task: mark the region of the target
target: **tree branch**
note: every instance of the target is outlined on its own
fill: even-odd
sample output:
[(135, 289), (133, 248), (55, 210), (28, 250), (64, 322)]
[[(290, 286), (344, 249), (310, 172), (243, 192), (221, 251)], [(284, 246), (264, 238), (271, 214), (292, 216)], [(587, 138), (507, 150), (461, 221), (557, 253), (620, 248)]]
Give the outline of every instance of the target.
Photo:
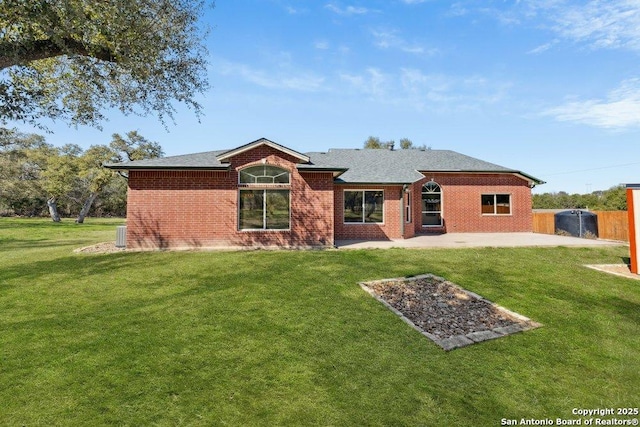
[(39, 60), (65, 55), (76, 55), (90, 57), (103, 61), (113, 62), (117, 62), (114, 52), (109, 49), (99, 45), (89, 45), (70, 38), (63, 38), (59, 44), (49, 39), (37, 40), (19, 45), (9, 42), (0, 42), (0, 70), (17, 65), (24, 65)]

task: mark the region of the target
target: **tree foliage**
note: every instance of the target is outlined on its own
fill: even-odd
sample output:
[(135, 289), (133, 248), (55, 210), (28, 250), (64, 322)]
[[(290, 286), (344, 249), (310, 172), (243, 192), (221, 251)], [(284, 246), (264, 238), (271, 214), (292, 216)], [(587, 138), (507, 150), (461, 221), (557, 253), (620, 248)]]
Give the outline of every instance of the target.
[(59, 216), (77, 216), (77, 222), (82, 223), (91, 210), (100, 215), (124, 216), (126, 203), (126, 179), (110, 170), (101, 167), (104, 163), (121, 161), (133, 158), (138, 159), (161, 157), (163, 152), (159, 144), (148, 140), (136, 132), (128, 132), (126, 138), (114, 133), (111, 143), (107, 145), (93, 145), (84, 151), (79, 145), (70, 144), (60, 147), (49, 145), (41, 135), (25, 134), (13, 130), (0, 129), (0, 212), (10, 213), (27, 216), (43, 216), (48, 210), (54, 220)]
[[(395, 140), (381, 141), (379, 137), (369, 136), (367, 140), (364, 143), (364, 149), (396, 149)], [(401, 138), (399, 141), (401, 149), (416, 149), (425, 150), (430, 148), (425, 145), (415, 146), (411, 140), (407, 138)]]
[(607, 190), (601, 191), (597, 191), (587, 194), (571, 194), (564, 192), (537, 194), (532, 195), (534, 209), (579, 209), (602, 210), (627, 210), (626, 190), (624, 186), (614, 186)]
[(0, 211), (7, 210), (29, 216), (39, 215), (46, 203), (46, 199), (40, 178), (42, 157), (38, 153), (48, 151), (50, 147), (42, 136), (33, 134), (25, 134), (12, 130), (0, 128)]
[(46, 117), (65, 120), (75, 125), (82, 124), (97, 126), (105, 119), (103, 110), (114, 107), (126, 114), (132, 113), (144, 115), (154, 112), (164, 124), (166, 118), (172, 119), (175, 109), (172, 103), (178, 101), (192, 108), (199, 114), (201, 107), (194, 97), (207, 89), (206, 72), (206, 50), (202, 42), (205, 32), (198, 22), (206, 5), (205, 0), (118, 0), (106, 1), (60, 0), (26, 1), (22, 0), (1, 0), (0, 5), (0, 121), (18, 120), (39, 126), (39, 119)]
[(116, 133), (112, 134), (112, 141), (110, 144), (111, 149), (115, 151), (116, 157), (112, 160), (117, 162), (138, 160), (163, 157), (164, 153), (160, 145), (155, 142), (149, 141), (136, 131), (131, 131), (127, 133), (125, 138)]

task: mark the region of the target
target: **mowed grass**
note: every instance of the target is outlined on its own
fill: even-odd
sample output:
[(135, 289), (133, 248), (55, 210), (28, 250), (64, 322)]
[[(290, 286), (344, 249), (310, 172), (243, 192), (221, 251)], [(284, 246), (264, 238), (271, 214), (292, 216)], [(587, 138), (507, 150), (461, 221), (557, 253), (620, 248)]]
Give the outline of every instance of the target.
[[(637, 407), (640, 402), (640, 282), (587, 269), (582, 264), (621, 263), (629, 248), (512, 248), (413, 250), (190, 252), (154, 252), (102, 254), (73, 254), (72, 249), (115, 238), (115, 226), (123, 221), (89, 219), (82, 225), (35, 220), (0, 219), (0, 425), (195, 425), (268, 426), (279, 425), (388, 426), (496, 426), (505, 418), (575, 418), (572, 408)], [(445, 353), (360, 289), (358, 281), (422, 274), (437, 274), (544, 325), (538, 329)]]

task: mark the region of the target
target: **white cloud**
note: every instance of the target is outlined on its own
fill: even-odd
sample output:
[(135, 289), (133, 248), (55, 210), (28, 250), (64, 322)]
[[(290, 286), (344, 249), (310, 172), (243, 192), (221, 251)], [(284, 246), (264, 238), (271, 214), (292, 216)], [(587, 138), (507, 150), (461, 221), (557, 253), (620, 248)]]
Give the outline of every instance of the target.
[(328, 42), (323, 40), (319, 40), (314, 43), (314, 47), (317, 49), (321, 50), (325, 50), (329, 49), (329, 44)]
[(459, 17), (467, 15), (470, 12), (468, 8), (465, 7), (462, 3), (458, 2), (452, 4), (450, 8), (449, 15), (456, 17)]
[(250, 83), (259, 86), (270, 89), (279, 89), (309, 92), (316, 92), (323, 89), (325, 78), (308, 72), (291, 70), (288, 66), (283, 69), (279, 69), (266, 71), (262, 69), (258, 70), (246, 65), (223, 60), (217, 61), (217, 71), (223, 75), (232, 75), (237, 76)]
[(372, 30), (372, 34), (376, 40), (374, 43), (377, 47), (385, 49), (390, 47), (393, 44), (397, 44), (398, 40), (397, 36), (392, 32), (389, 32)]
[(498, 83), (479, 76), (455, 76), (440, 74), (429, 74), (414, 68), (402, 68), (395, 72), (387, 72), (371, 67), (360, 73), (340, 73), (340, 79), (345, 86), (343, 92), (353, 92), (364, 95), (371, 101), (421, 111), (427, 110), (436, 111), (476, 111), (505, 99), (510, 85), (506, 83)]
[(640, 126), (640, 78), (625, 80), (618, 88), (610, 92), (607, 99), (593, 99), (582, 101), (573, 101), (544, 111), (542, 115), (555, 117), (557, 120), (575, 122), (597, 127), (612, 129), (621, 129)]
[(377, 68), (371, 67), (364, 70), (366, 71), (364, 75), (356, 75), (344, 73), (339, 75), (340, 79), (348, 84), (350, 88), (364, 94), (369, 97), (374, 98), (378, 98), (383, 96), (388, 93), (389, 83), (389, 78)]
[(439, 74), (425, 74), (421, 70), (409, 68), (402, 68), (400, 79), (404, 92), (410, 101), (419, 108), (429, 107), (439, 110), (445, 109), (452, 110), (476, 110), (485, 106), (497, 103), (505, 99), (511, 84), (503, 82), (495, 82), (484, 77), (476, 75), (468, 76), (454, 76)]
[[(475, 7), (473, 11), (482, 14), (491, 16), (504, 25), (510, 26), (517, 25), (530, 25), (553, 32), (556, 40), (552, 44), (563, 40), (569, 42), (582, 44), (593, 49), (621, 49), (640, 50), (640, 0), (592, 0), (586, 1), (560, 0), (536, 0), (538, 1), (516, 2), (510, 7), (497, 8), (488, 6)], [(450, 14), (457, 16), (467, 15), (472, 12), (469, 3), (453, 3)], [(543, 44), (537, 48), (533, 49), (534, 53), (539, 53), (552, 46)]]
[(508, 96), (509, 84), (495, 81), (478, 75), (456, 76), (433, 73), (426, 73), (416, 68), (401, 68), (394, 70), (386, 70), (373, 66), (357, 71), (349, 71), (335, 72), (325, 76), (303, 70), (291, 63), (288, 55), (282, 54), (278, 57), (279, 62), (269, 65), (255, 66), (219, 59), (215, 63), (214, 70), (220, 74), (240, 79), (253, 85), (272, 90), (284, 90), (310, 93), (339, 95), (340, 98), (353, 97), (377, 103), (421, 111), (477, 111), (489, 105), (503, 101)]
[(527, 52), (529, 54), (539, 54), (544, 52), (552, 48), (557, 42), (557, 40), (553, 40), (555, 41), (545, 43)]
[(414, 54), (419, 54), (433, 55), (439, 51), (434, 48), (428, 49), (418, 44), (410, 43), (399, 36), (395, 30), (372, 30), (371, 33), (374, 38), (374, 45), (381, 49), (398, 49), (404, 52)]
[(345, 16), (367, 14), (373, 12), (373, 10), (363, 7), (357, 7), (353, 6), (341, 7), (333, 3), (329, 3), (325, 5), (325, 8), (337, 14)]
[(325, 79), (324, 77), (307, 74), (306, 75), (292, 76), (282, 77), (280, 81), (281, 81), (281, 87), (287, 89), (309, 92), (315, 92), (321, 90)]
[(551, 28), (564, 38), (585, 43), (594, 48), (627, 48), (640, 51), (640, 2), (636, 0), (608, 0), (606, 1), (591, 1), (585, 4), (567, 6), (563, 5), (553, 5), (548, 11), (553, 24)]
[(640, 51), (640, 0), (590, 0), (586, 1), (566, 0), (546, 0), (503, 2), (500, 7), (492, 6), (492, 2), (466, 0), (453, 3), (448, 14), (459, 17), (475, 13), (491, 17), (506, 26), (527, 25), (554, 33), (554, 41), (549, 44), (542, 44), (528, 53), (540, 53), (561, 41), (581, 44), (592, 49), (625, 49)]
[(345, 45), (342, 45), (338, 47), (338, 52), (343, 55), (348, 55), (351, 51), (350, 47)]

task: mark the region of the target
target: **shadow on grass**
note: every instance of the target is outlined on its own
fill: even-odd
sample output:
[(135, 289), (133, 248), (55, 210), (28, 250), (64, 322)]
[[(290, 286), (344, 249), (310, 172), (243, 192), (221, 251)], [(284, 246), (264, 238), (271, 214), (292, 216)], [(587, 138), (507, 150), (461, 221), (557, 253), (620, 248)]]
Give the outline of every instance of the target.
[[(199, 275), (184, 274), (182, 281), (194, 283), (188, 287), (174, 287), (161, 278), (151, 278), (144, 282), (128, 283), (124, 280), (117, 283), (107, 283), (102, 291), (96, 291), (93, 285), (84, 283), (73, 289), (73, 285), (65, 285), (67, 289), (63, 287), (48, 291), (51, 296), (47, 299), (43, 309), (31, 311), (26, 319), (13, 318), (2, 322), (23, 328), (31, 325), (35, 328), (58, 327), (62, 325), (66, 331), (72, 325), (83, 325), (98, 321), (102, 324), (116, 322), (109, 328), (116, 330), (125, 327), (133, 321), (148, 322), (148, 317), (167, 310), (183, 307), (186, 312), (193, 307), (194, 296), (198, 300), (202, 300), (204, 295), (214, 295), (239, 286), (232, 282), (213, 283), (204, 279)], [(100, 275), (102, 270), (109, 269), (108, 265), (103, 265), (87, 273), (85, 269), (77, 274), (87, 274), (89, 278), (94, 274)], [(63, 303), (62, 308), (51, 311), (54, 302)], [(229, 307), (230, 311), (238, 312), (238, 308)], [(215, 305), (221, 304), (219, 298)], [(24, 286), (30, 286), (27, 280)], [(6, 285), (0, 285), (1, 290)], [(78, 328), (85, 329), (84, 325)]]
[(25, 263), (14, 265), (0, 271), (0, 277), (1, 281), (20, 279), (25, 283), (46, 280), (47, 275), (62, 275), (69, 280), (75, 280), (95, 276), (111, 277), (118, 269), (138, 268), (142, 267), (149, 268), (155, 265), (162, 265), (166, 261), (144, 254), (133, 254), (118, 253), (109, 255), (85, 256), (74, 256), (58, 257), (54, 259), (34, 261), (25, 260)]
[(0, 239), (0, 252), (4, 252), (17, 250), (28, 249), (57, 248), (65, 246), (75, 246), (79, 247), (88, 245), (86, 239), (63, 240), (57, 239), (54, 240), (45, 238), (30, 240), (6, 238), (4, 239)]
[(640, 325), (640, 304), (624, 299), (615, 296), (613, 297), (608, 297), (601, 300), (600, 305), (601, 307), (614, 309), (619, 315), (627, 317), (633, 322)]

